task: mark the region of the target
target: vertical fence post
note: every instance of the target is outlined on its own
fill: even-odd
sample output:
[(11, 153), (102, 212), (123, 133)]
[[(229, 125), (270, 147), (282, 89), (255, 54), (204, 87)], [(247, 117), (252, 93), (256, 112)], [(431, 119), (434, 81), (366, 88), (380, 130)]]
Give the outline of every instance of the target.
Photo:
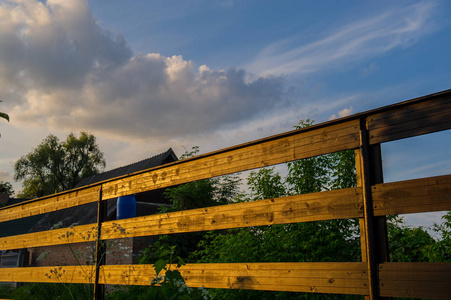
[(377, 264), (388, 260), (388, 247), (386, 221), (386, 217), (374, 217), (371, 186), (377, 183), (383, 183), (383, 177), (381, 151), (380, 144), (373, 145), (369, 145), (368, 131), (366, 127), (366, 119), (360, 119), (360, 148), (355, 151), (357, 176), (357, 185), (362, 187), (364, 203), (364, 218), (359, 220), (361, 236), (362, 261), (368, 263), (369, 295), (366, 299), (380, 299), (379, 292), (378, 273)]
[(106, 251), (105, 246), (101, 239), (101, 230), (102, 222), (104, 222), (106, 218), (107, 209), (106, 205), (107, 205), (106, 201), (102, 201), (102, 186), (99, 192), (99, 198), (97, 202), (97, 229), (96, 252), (95, 271), (94, 294), (94, 300), (103, 300), (105, 293), (105, 287), (103, 284), (99, 284), (100, 267), (105, 264)]

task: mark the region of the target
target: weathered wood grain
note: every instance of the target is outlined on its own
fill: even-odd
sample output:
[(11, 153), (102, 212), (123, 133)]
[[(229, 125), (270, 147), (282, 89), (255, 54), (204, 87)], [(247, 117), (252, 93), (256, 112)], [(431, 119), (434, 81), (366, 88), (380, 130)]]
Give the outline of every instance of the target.
[(300, 131), (291, 135), (273, 139), (264, 140), (260, 143), (246, 145), (226, 151), (198, 157), (167, 166), (163, 168), (152, 169), (147, 172), (105, 183), (103, 187), (103, 199), (107, 199), (175, 185), (198, 180), (272, 165), (343, 150), (354, 149), (359, 146), (358, 121), (355, 120), (309, 131)]
[(3, 250), (19, 249), (24, 248), (46, 246), (57, 245), (70, 243), (91, 242), (96, 240), (97, 232), (97, 224), (89, 224), (87, 225), (83, 225), (65, 228), (51, 230), (47, 231), (25, 234), (1, 238), (0, 239), (0, 249)]
[(190, 210), (164, 214), (152, 215), (108, 222), (103, 223), (101, 239), (112, 239), (124, 237), (154, 235), (202, 231), (279, 224), (336, 219), (361, 217), (363, 213), (363, 207), (361, 189), (357, 188), (345, 189), (270, 199)]
[(451, 299), (451, 263), (384, 263), (379, 266), (379, 278), (380, 292), (381, 296), (390, 297), (428, 298), (431, 299)]
[(43, 199), (29, 201), (15, 205), (11, 207), (0, 208), (0, 222), (3, 222), (28, 217), (46, 213), (56, 211), (67, 208), (94, 202), (98, 201), (99, 197), (100, 186), (97, 186), (88, 188), (72, 191), (42, 198)]
[(451, 175), (445, 175), (434, 177), (388, 183), (374, 185), (372, 188), (373, 198), (373, 206), (375, 215), (379, 216), (386, 215), (426, 212), (447, 210), (451, 210)]
[(93, 283), (94, 278), (93, 275), (94, 270), (93, 266), (66, 266), (54, 267), (49, 266), (45, 267), (35, 267), (13, 268), (0, 268), (0, 282), (33, 282), (56, 283)]
[(451, 95), (445, 95), (428, 101), (417, 103), (411, 105), (390, 110), (368, 116), (367, 121), (367, 125), (370, 135), (370, 143), (373, 144), (381, 143), (404, 138), (426, 134), (448, 129), (451, 129)]
[[(131, 237), (203, 231), (255, 226), (335, 219), (360, 217), (362, 213), (362, 202), (360, 189), (355, 188), (285, 197), (191, 210), (104, 222), (102, 226), (101, 240)], [(92, 224), (76, 226), (40, 232), (0, 238), (0, 249), (5, 250), (54, 245), (95, 241), (97, 232), (97, 224)]]
[[(365, 263), (232, 263), (230, 264), (187, 264), (179, 269), (188, 286), (194, 287), (261, 290), (326, 293), (353, 294), (368, 294), (366, 267)], [(102, 267), (99, 280), (102, 284), (120, 284), (149, 285), (151, 280), (156, 275), (152, 265), (111, 265)]]

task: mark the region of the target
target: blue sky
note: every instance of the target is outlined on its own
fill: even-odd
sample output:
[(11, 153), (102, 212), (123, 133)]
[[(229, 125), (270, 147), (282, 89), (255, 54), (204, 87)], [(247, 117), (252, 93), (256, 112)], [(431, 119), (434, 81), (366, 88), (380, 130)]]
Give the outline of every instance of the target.
[[(11, 122), (0, 122), (0, 180), (13, 182), (13, 164), (21, 156), (26, 154), (51, 133), (63, 139), (71, 132), (86, 130), (94, 134), (106, 156), (108, 169), (137, 161), (172, 148), (180, 155), (187, 148), (198, 145), (203, 153), (289, 130), (302, 118), (310, 118), (320, 122), (402, 101), (451, 88), (451, 2), (447, 1), (209, 1), (140, 1), (92, 0), (8, 1), (0, 0), (0, 88), (1, 110), (10, 114)], [(450, 133), (446, 132), (426, 138), (416, 138), (384, 145), (385, 178), (390, 181), (445, 174), (451, 169)], [(400, 155), (396, 151), (407, 145), (410, 152)], [(437, 152), (429, 152), (429, 145), (436, 145)], [(15, 190), (20, 190), (20, 183), (14, 183)], [(436, 214), (428, 220), (438, 220)]]

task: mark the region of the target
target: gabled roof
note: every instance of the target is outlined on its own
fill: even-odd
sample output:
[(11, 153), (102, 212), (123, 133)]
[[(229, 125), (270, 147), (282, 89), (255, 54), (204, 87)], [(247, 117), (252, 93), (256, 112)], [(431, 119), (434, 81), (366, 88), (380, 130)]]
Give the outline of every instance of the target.
[(159, 154), (147, 159), (128, 165), (121, 167), (105, 172), (82, 179), (76, 186), (75, 188), (77, 188), (92, 184), (110, 179), (121, 176), (130, 174), (144, 170), (178, 160), (177, 156), (175, 154), (171, 148), (166, 151), (166, 152)]
[[(78, 225), (95, 223), (97, 219), (97, 203), (91, 203), (83, 205), (69, 208), (46, 214), (33, 226), (30, 232), (34, 232), (38, 231), (47, 230), (55, 224), (61, 221), (64, 228), (76, 223), (80, 224)], [(150, 168), (155, 167), (178, 160), (177, 157), (171, 148), (165, 152), (147, 159), (125, 166), (121, 167), (96, 175), (91, 176), (81, 180), (79, 184), (75, 187), (81, 187), (118, 177), (145, 170)], [(110, 218), (115, 215), (116, 205), (113, 201), (108, 201), (107, 214)], [(138, 201), (140, 195), (138, 193), (137, 199)]]

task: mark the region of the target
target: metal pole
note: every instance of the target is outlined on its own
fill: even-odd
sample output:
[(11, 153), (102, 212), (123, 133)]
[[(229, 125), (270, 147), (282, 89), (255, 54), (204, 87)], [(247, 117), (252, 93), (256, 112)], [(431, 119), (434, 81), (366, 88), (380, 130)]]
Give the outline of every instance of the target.
[(103, 300), (105, 293), (105, 287), (103, 284), (99, 284), (100, 267), (105, 264), (106, 251), (105, 246), (101, 239), (101, 230), (102, 222), (104, 222), (106, 218), (106, 211), (107, 213), (106, 205), (106, 201), (102, 201), (102, 188), (100, 188), (99, 194), (99, 198), (97, 202), (97, 231), (96, 250), (95, 273), (94, 292), (94, 296), (93, 294), (95, 300)]

